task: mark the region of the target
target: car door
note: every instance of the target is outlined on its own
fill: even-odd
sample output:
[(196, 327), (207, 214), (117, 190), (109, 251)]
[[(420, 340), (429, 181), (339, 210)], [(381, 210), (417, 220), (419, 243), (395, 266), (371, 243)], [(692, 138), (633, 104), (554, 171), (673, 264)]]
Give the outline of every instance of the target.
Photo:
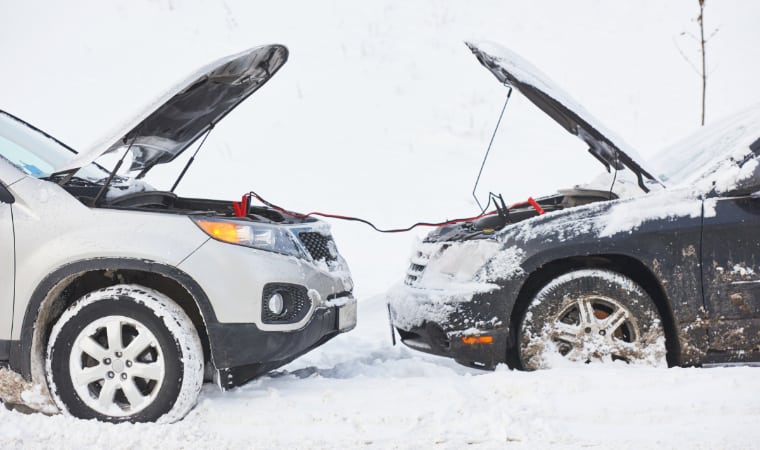
[[(702, 266), (704, 299), (709, 319), (709, 332), (710, 350), (717, 361), (760, 361), (760, 196), (756, 194), (726, 196), (706, 200), (703, 227)], [(759, 185), (746, 187), (744, 191), (760, 191)], [(714, 214), (711, 210), (714, 203)]]
[[(0, 343), (11, 340), (11, 332), (13, 311), (15, 268), (13, 225), (11, 211), (11, 197), (4, 185), (0, 181)], [(0, 345), (0, 360), (7, 360), (8, 345)]]

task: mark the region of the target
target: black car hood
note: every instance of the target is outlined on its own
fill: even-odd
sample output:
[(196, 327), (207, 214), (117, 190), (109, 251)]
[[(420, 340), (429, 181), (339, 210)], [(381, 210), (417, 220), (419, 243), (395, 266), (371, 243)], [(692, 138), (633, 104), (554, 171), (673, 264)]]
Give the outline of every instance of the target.
[(599, 160), (609, 172), (611, 167), (620, 170), (627, 168), (636, 175), (640, 187), (645, 191), (649, 191), (646, 183), (663, 184), (643, 167), (636, 159), (640, 159), (635, 151), (609, 131), (568, 95), (537, 69), (512, 51), (496, 44), (484, 42), (465, 42), (471, 51), (475, 54), (481, 64), (494, 74), (499, 81), (516, 89), (570, 133), (577, 136), (589, 145), (589, 152)]
[(88, 164), (105, 154), (129, 147), (133, 155), (130, 171), (141, 171), (141, 176), (155, 165), (172, 161), (239, 104), (269, 80), (288, 59), (288, 51), (286, 47), (274, 44), (257, 47), (219, 59), (203, 67), (192, 74), (183, 82), (176, 85), (144, 111), (89, 149), (79, 154), (65, 165), (57, 168), (58, 172), (72, 171)]

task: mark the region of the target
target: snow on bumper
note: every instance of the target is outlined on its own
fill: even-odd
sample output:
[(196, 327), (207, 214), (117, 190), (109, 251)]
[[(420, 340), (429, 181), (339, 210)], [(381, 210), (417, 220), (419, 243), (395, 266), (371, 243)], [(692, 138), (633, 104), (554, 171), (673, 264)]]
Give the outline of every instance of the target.
[(508, 323), (502, 282), (524, 274), (521, 266), (525, 252), (516, 246), (505, 248), (501, 242), (489, 239), (467, 241), (454, 242), (422, 243), (415, 249), (405, 282), (394, 287), (387, 293), (391, 323), (399, 332), (402, 342), (415, 349), (456, 359), (460, 363), (482, 367), (491, 367), (502, 361), (505, 354)]
[(439, 290), (411, 287), (400, 283), (387, 293), (387, 301), (390, 306), (393, 325), (399, 328), (408, 329), (420, 326), (427, 322), (432, 322), (440, 324), (450, 323), (450, 316), (458, 312), (462, 304), (471, 302), (475, 294), (479, 292), (490, 292), (498, 287), (494, 285), (478, 285), (474, 284), (461, 286), (457, 289)]
[[(500, 291), (495, 284), (477, 291), (438, 291), (399, 285), (390, 290), (387, 297), (389, 306), (392, 326), (397, 330), (402, 342), (409, 347), (420, 351), (453, 358), (459, 363), (482, 368), (492, 368), (504, 359), (500, 356), (506, 354), (507, 323), (497, 312), (495, 316), (492, 305), (497, 304)], [(470, 339), (487, 337), (488, 342), (483, 341), (475, 343)]]
[(387, 294), (394, 325), (405, 330), (420, 326), (427, 322), (442, 324), (461, 323), (461, 329), (476, 327), (482, 322), (492, 323), (499, 319), (472, 313), (473, 308), (478, 309), (479, 299), (485, 298), (501, 288), (498, 281), (514, 278), (524, 273), (520, 265), (524, 258), (525, 252), (517, 247), (503, 248), (503, 244), (494, 240), (483, 239), (457, 242), (419, 243), (414, 252), (405, 282), (394, 287)]

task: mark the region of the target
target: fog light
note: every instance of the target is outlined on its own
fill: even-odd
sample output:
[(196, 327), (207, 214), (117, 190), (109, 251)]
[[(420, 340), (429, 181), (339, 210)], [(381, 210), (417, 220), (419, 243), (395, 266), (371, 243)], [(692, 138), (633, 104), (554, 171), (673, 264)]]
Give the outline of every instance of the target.
[(275, 293), (268, 299), (268, 307), (272, 314), (277, 315), (282, 314), (284, 309), (284, 299), (280, 293)]

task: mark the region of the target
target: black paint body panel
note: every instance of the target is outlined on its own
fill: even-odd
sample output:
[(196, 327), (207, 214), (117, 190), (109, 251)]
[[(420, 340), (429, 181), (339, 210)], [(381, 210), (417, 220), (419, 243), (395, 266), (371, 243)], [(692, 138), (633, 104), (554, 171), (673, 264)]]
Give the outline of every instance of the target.
[[(495, 281), (500, 288), (484, 294), (476, 294), (471, 301), (453, 303), (457, 310), (441, 323), (427, 323), (409, 330), (398, 329), (403, 340), (415, 349), (453, 358), (463, 363), (491, 367), (499, 363), (515, 364), (518, 325), (528, 300), (549, 280), (568, 270), (592, 267), (611, 269), (625, 274), (642, 286), (655, 301), (665, 324), (669, 365), (696, 365), (720, 362), (760, 362), (760, 199), (747, 196), (735, 198), (686, 198), (675, 195), (671, 202), (680, 206), (670, 218), (653, 212), (651, 218), (634, 224), (631, 228), (607, 229), (610, 215), (628, 209), (634, 211), (653, 204), (649, 195), (631, 199), (607, 201), (556, 212), (510, 225), (490, 238), (503, 243), (502, 251), (517, 248), (522, 252), (521, 273)], [(474, 323), (484, 323), (496, 317), (499, 326), (482, 328), (481, 333), (507, 337), (503, 344), (495, 340), (493, 345), (454, 345), (452, 341), (443, 347), (436, 330), (441, 330), (445, 336), (457, 336)], [(445, 233), (427, 241), (438, 242), (448, 240)], [(660, 192), (666, 206), (670, 193)]]

